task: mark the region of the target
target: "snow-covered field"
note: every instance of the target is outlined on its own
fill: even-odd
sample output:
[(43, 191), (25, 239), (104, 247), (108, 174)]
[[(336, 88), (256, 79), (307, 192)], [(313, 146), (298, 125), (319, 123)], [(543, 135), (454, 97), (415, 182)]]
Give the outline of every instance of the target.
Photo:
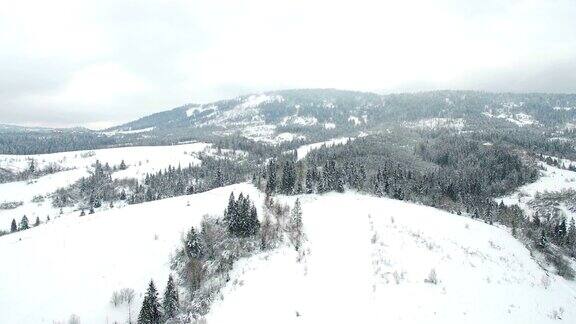
[(135, 289), (137, 297), (133, 307), (133, 321), (136, 317), (143, 293), (150, 278), (154, 280), (162, 291), (169, 273), (169, 257), (178, 243), (183, 232), (199, 224), (203, 214), (221, 215), (231, 191), (249, 193), (252, 198), (261, 199), (253, 186), (241, 184), (190, 196), (185, 196), (118, 208), (81, 217), (76, 213), (63, 216), (39, 227), (0, 237), (0, 253), (3, 261), (0, 270), (0, 323), (52, 323), (56, 321), (65, 322), (71, 314), (79, 315), (83, 323), (123, 323), (127, 318), (127, 307), (116, 309), (109, 303), (112, 292), (126, 287)]
[(149, 146), (116, 148), (87, 151), (64, 152), (60, 153), (33, 155), (0, 155), (0, 168), (16, 171), (21, 171), (27, 169), (31, 159), (35, 162), (37, 170), (53, 164), (69, 170), (48, 175), (32, 180), (0, 184), (0, 203), (5, 202), (22, 201), (23, 205), (14, 209), (0, 210), (0, 229), (5, 230), (9, 229), (10, 223), (13, 218), (17, 221), (25, 214), (32, 223), (37, 217), (44, 221), (48, 215), (52, 219), (60, 212), (50, 206), (50, 199), (35, 203), (31, 201), (35, 196), (45, 196), (55, 191), (59, 188), (65, 187), (86, 176), (96, 160), (107, 163), (111, 166), (118, 166), (123, 159), (129, 168), (113, 173), (113, 178), (136, 178), (140, 179), (147, 173), (154, 173), (171, 165), (176, 167), (179, 163), (183, 168), (191, 164), (196, 166), (199, 162), (197, 154), (201, 152), (212, 154), (211, 144), (203, 143), (192, 143), (183, 145), (167, 146)]
[(343, 144), (347, 143), (349, 140), (353, 140), (355, 138), (342, 137), (344, 138), (337, 138), (326, 141), (309, 144), (301, 146), (297, 149), (297, 156), (298, 160), (300, 160), (304, 158), (309, 152), (313, 150), (318, 149), (324, 146), (329, 147), (336, 145)]
[[(289, 246), (238, 261), (227, 285), (208, 316), (208, 323), (349, 323), (353, 322), (372, 323), (539, 323), (556, 322), (555, 317), (562, 317), (567, 324), (576, 320), (575, 286), (552, 274), (547, 275), (531, 258), (529, 252), (505, 230), (428, 207), (350, 192), (301, 196), (309, 254), (302, 263), (296, 262), (296, 254)], [(25, 231), (0, 237), (0, 253), (5, 261), (0, 270), (0, 323), (50, 323), (67, 319), (73, 313), (79, 315), (83, 323), (110, 323), (127, 320), (127, 306), (116, 309), (109, 303), (112, 292), (128, 286), (138, 292), (132, 313), (136, 315), (147, 281), (153, 278), (162, 291), (169, 272), (169, 256), (179, 242), (181, 234), (191, 226), (197, 226), (203, 214), (221, 215), (231, 191), (247, 193), (261, 205), (263, 196), (250, 184), (238, 184), (203, 193), (117, 208), (80, 218), (75, 214), (65, 215), (45, 225)], [(437, 274), (438, 284), (425, 282), (433, 268)], [(292, 205), (296, 197), (279, 197)]]
[[(523, 186), (519, 188), (513, 193), (507, 196), (496, 199), (507, 205), (511, 205), (516, 204), (524, 210), (531, 216), (532, 211), (528, 204), (535, 197), (538, 192), (556, 192), (568, 189), (576, 190), (576, 172), (558, 168), (544, 163), (539, 163), (544, 169), (537, 181)], [(564, 159), (564, 163), (572, 162)], [(576, 215), (568, 215), (573, 217)]]

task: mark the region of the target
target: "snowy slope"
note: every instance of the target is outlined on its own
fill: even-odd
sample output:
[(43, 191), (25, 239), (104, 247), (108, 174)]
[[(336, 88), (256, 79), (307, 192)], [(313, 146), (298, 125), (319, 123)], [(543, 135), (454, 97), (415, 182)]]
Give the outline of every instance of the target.
[[(304, 225), (309, 241), (307, 245), (311, 252), (302, 264), (295, 263), (296, 255), (291, 249), (285, 249), (263, 256), (255, 256), (238, 264), (233, 275), (234, 280), (227, 286), (223, 300), (217, 302), (208, 317), (208, 323), (501, 323), (551, 323), (561, 316), (567, 324), (576, 321), (576, 296), (573, 284), (552, 274), (548, 277), (531, 258), (529, 252), (505, 230), (435, 209), (392, 200), (350, 193), (342, 194), (331, 193), (323, 196), (303, 196)], [(432, 268), (436, 270), (439, 281), (437, 285), (425, 282)]]
[(335, 145), (346, 144), (349, 140), (353, 140), (355, 138), (342, 137), (344, 138), (337, 138), (326, 141), (309, 144), (304, 145), (299, 147), (297, 150), (297, 156), (298, 160), (304, 159), (309, 152), (313, 150), (318, 149), (325, 146), (326, 147), (330, 147)]
[(12, 219), (19, 220), (24, 214), (33, 222), (38, 216), (43, 221), (48, 215), (52, 218), (59, 214), (59, 210), (52, 208), (49, 198), (40, 203), (32, 203), (33, 197), (39, 195), (45, 196), (55, 191), (59, 188), (65, 187), (87, 175), (95, 161), (99, 160), (103, 163), (108, 163), (112, 166), (118, 166), (123, 159), (129, 168), (112, 173), (113, 179), (126, 178), (133, 178), (142, 179), (146, 173), (152, 173), (171, 166), (181, 165), (185, 168), (189, 164), (196, 165), (200, 162), (197, 156), (200, 152), (210, 154), (215, 153), (210, 144), (204, 143), (193, 143), (184, 145), (164, 146), (147, 146), (118, 148), (34, 155), (0, 155), (0, 167), (20, 172), (28, 167), (30, 159), (35, 161), (37, 170), (52, 164), (56, 164), (67, 170), (45, 176), (29, 181), (23, 181), (0, 184), (0, 203), (5, 202), (20, 201), (25, 204), (15, 209), (0, 210), (0, 229), (8, 230)]
[(135, 289), (137, 296), (133, 312), (137, 314), (144, 289), (151, 277), (163, 291), (169, 271), (169, 256), (178, 243), (183, 232), (199, 224), (203, 215), (210, 214), (220, 215), (226, 204), (231, 191), (249, 193), (251, 197), (261, 200), (255, 188), (246, 184), (240, 184), (190, 196), (179, 197), (130, 206), (80, 217), (76, 213), (64, 216), (47, 224), (21, 232), (0, 237), (0, 252), (3, 262), (0, 268), (0, 323), (52, 323), (56, 320), (65, 322), (72, 313), (79, 315), (83, 323), (112, 323), (116, 321), (124, 322), (127, 318), (127, 308), (115, 309), (109, 303), (112, 292), (127, 287)]
[[(558, 315), (568, 323), (576, 320), (576, 286), (552, 274), (547, 275), (531, 258), (529, 252), (505, 230), (428, 207), (349, 192), (301, 196), (309, 254), (302, 263), (296, 263), (296, 252), (287, 247), (241, 260), (236, 264), (230, 281), (208, 315), (208, 323), (387, 323), (553, 323)], [(132, 314), (137, 312), (147, 281), (153, 278), (162, 290), (169, 272), (169, 256), (179, 242), (180, 235), (191, 226), (198, 225), (203, 214), (221, 215), (231, 191), (247, 193), (261, 205), (263, 196), (250, 184), (238, 184), (203, 193), (128, 206), (81, 217), (76, 214), (65, 215), (46, 225), (0, 238), (0, 254), (6, 262), (0, 269), (0, 323), (51, 323), (55, 320), (63, 321), (73, 313), (78, 314), (84, 323), (102, 323), (126, 320), (127, 308), (113, 309), (109, 302), (112, 292), (128, 286), (138, 292)], [(432, 269), (436, 270), (439, 283), (435, 285), (424, 281)], [(291, 205), (297, 197), (279, 197)]]
[(517, 204), (531, 216), (532, 211), (528, 204), (535, 197), (537, 193), (563, 191), (561, 190), (569, 189), (576, 190), (576, 172), (562, 169), (540, 162), (540, 166), (544, 168), (537, 181), (523, 186), (519, 188), (513, 193), (507, 196), (497, 199), (498, 203), (500, 201), (507, 205)]

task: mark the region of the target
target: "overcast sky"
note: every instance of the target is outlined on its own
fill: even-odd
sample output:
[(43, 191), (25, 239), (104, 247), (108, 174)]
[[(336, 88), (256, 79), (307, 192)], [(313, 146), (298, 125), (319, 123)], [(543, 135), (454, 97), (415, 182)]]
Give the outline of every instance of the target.
[(256, 0), (224, 1), (80, 0), (20, 1), (0, 0), (0, 123), (52, 126), (78, 126), (101, 127), (123, 122), (190, 102), (202, 103), (252, 92), (289, 88), (335, 88), (387, 92), (445, 89), (474, 89), (496, 91), (576, 92), (576, 0), (542, 0), (414, 1)]

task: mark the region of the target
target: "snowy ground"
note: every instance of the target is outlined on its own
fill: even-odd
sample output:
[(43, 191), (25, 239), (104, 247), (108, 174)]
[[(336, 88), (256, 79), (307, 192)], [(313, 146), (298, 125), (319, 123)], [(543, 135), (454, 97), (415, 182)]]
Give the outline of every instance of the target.
[[(239, 261), (232, 272), (230, 281), (208, 315), (208, 323), (446, 323), (553, 323), (560, 317), (568, 324), (576, 321), (576, 285), (552, 274), (546, 274), (530, 256), (529, 252), (506, 230), (432, 208), (399, 201), (347, 192), (299, 196), (302, 202), (304, 227), (308, 240), (304, 247), (310, 251), (302, 263), (296, 263), (296, 252), (287, 247)], [(0, 253), (5, 261), (0, 268), (0, 323), (51, 323), (56, 320), (64, 321), (73, 313), (79, 315), (83, 323), (110, 323), (127, 320), (127, 307), (114, 309), (109, 302), (112, 292), (127, 287), (136, 289), (137, 295), (132, 314), (137, 314), (142, 295), (148, 281), (153, 278), (162, 292), (169, 272), (169, 255), (178, 244), (181, 234), (191, 226), (197, 226), (204, 214), (221, 215), (231, 191), (248, 193), (261, 206), (263, 196), (250, 184), (239, 184), (197, 194), (118, 208), (81, 217), (74, 213), (65, 215), (37, 228), (0, 237)], [(438, 284), (425, 282), (433, 268), (437, 274)], [(297, 197), (279, 197), (291, 206)]]
[(297, 149), (297, 156), (298, 160), (304, 159), (309, 152), (313, 150), (318, 149), (324, 146), (329, 147), (336, 145), (343, 144), (347, 143), (349, 140), (353, 140), (355, 138), (342, 137), (344, 138), (337, 138), (326, 141), (309, 144), (301, 146)]
[(39, 195), (45, 196), (55, 191), (59, 188), (65, 187), (86, 176), (97, 159), (112, 166), (118, 166), (123, 159), (129, 168), (113, 173), (113, 179), (126, 178), (133, 178), (142, 179), (146, 173), (154, 173), (171, 165), (175, 167), (179, 164), (185, 167), (189, 164), (195, 165), (199, 163), (197, 156), (200, 152), (208, 154), (214, 154), (211, 144), (201, 143), (193, 143), (183, 145), (167, 146), (149, 146), (117, 148), (88, 151), (81, 151), (34, 155), (0, 155), (0, 167), (16, 171), (21, 171), (27, 169), (31, 158), (35, 161), (37, 170), (52, 164), (56, 164), (67, 170), (28, 181), (24, 181), (0, 184), (0, 203), (5, 202), (22, 201), (23, 205), (15, 209), (5, 210), (0, 210), (0, 229), (8, 230), (12, 219), (20, 220), (25, 214), (32, 223), (37, 217), (44, 221), (48, 215), (52, 218), (59, 214), (59, 210), (51, 207), (50, 198), (36, 204), (30, 200)]
[[(576, 172), (562, 169), (540, 162), (540, 164), (544, 169), (541, 173), (541, 175), (537, 181), (523, 186), (510, 195), (497, 199), (498, 202), (501, 201), (508, 205), (516, 204), (526, 211), (530, 216), (533, 212), (528, 204), (535, 196), (539, 192), (555, 192), (570, 189), (576, 190)], [(565, 159), (565, 163), (572, 162)], [(570, 213), (569, 216), (573, 217), (576, 216)]]
[[(372, 197), (352, 193), (342, 194), (331, 193), (323, 196), (313, 195), (302, 197), (305, 229), (309, 240), (307, 244), (310, 252), (305, 262), (297, 264), (295, 252), (287, 248), (241, 261), (235, 268), (231, 283), (224, 289), (223, 300), (217, 301), (208, 317), (208, 323), (293, 323), (507, 323), (541, 323), (556, 322), (558, 316), (569, 322), (576, 321), (576, 295), (573, 285), (552, 274), (548, 275), (532, 260), (528, 251), (505, 230), (431, 208), (388, 199)], [(433, 268), (440, 282), (436, 285), (425, 282)]]
[(112, 323), (116, 321), (123, 323), (127, 318), (127, 307), (115, 309), (109, 303), (112, 292), (127, 287), (135, 289), (137, 297), (133, 307), (133, 314), (137, 314), (143, 293), (149, 280), (153, 278), (160, 289), (164, 289), (169, 271), (169, 256), (177, 245), (183, 232), (198, 224), (206, 213), (220, 215), (225, 207), (231, 191), (249, 193), (252, 198), (261, 199), (253, 186), (241, 184), (190, 196), (185, 196), (118, 208), (78, 218), (77, 213), (63, 216), (39, 227), (0, 237), (0, 251), (3, 261), (0, 271), (0, 323), (50, 323), (67, 320), (72, 313), (79, 315), (83, 323)]

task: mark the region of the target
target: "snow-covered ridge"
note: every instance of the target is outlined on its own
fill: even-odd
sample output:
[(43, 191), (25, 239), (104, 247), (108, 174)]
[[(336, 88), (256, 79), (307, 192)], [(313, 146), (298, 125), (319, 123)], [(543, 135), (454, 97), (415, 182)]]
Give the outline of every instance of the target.
[(147, 127), (149, 128), (135, 129), (121, 130), (117, 130), (101, 133), (107, 136), (112, 136), (120, 134), (135, 134), (149, 132), (155, 129), (155, 127)]

